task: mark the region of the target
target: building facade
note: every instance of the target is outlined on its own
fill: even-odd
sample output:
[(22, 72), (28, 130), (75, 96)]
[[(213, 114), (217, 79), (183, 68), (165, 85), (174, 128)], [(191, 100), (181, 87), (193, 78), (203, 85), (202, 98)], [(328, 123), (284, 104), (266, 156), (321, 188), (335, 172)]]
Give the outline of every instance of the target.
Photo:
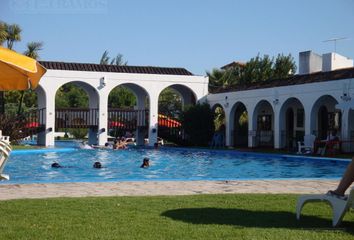
[[(137, 102), (136, 109), (145, 109), (148, 101), (149, 115), (146, 120), (149, 124), (148, 129), (148, 133), (144, 133), (137, 130), (136, 135), (138, 143), (144, 143), (144, 135), (148, 134), (149, 144), (153, 145), (157, 140), (158, 128), (158, 101), (160, 93), (167, 87), (172, 88), (180, 94), (184, 104), (186, 105), (199, 100), (208, 94), (208, 78), (201, 76), (196, 76), (182, 68), (140, 67), (104, 65), (79, 63), (47, 62), (43, 61), (41, 63), (48, 70), (41, 80), (38, 88), (36, 89), (39, 109), (44, 109), (45, 130), (38, 134), (38, 143), (41, 145), (50, 146), (54, 145), (55, 130), (56, 122), (61, 121), (56, 113), (55, 102), (55, 95), (59, 88), (65, 84), (72, 83), (82, 88), (87, 93), (89, 100), (89, 108), (94, 109), (95, 113), (93, 117), (89, 116), (83, 121), (94, 121), (98, 126), (89, 130), (89, 143), (92, 144), (104, 145), (107, 141), (108, 109), (108, 97), (110, 92), (117, 86), (123, 86), (130, 89), (135, 95)], [(146, 121), (139, 118), (137, 121)]]

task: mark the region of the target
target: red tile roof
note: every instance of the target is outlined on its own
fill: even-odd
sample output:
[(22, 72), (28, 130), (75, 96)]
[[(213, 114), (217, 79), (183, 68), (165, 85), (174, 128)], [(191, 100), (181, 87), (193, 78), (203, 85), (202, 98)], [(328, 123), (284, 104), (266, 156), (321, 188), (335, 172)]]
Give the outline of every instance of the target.
[(210, 93), (217, 93), (238, 91), (268, 88), (286, 86), (297, 85), (309, 83), (322, 82), (339, 80), (346, 79), (354, 78), (354, 67), (349, 68), (340, 69), (328, 72), (318, 72), (309, 74), (297, 75), (292, 76), (284, 79), (271, 79), (264, 81), (256, 83), (251, 83), (243, 85), (239, 85), (231, 86), (227, 88), (210, 89)]
[(123, 73), (146, 74), (151, 74), (174, 75), (194, 75), (187, 70), (183, 68), (173, 68), (163, 67), (141, 66), (128, 66), (106, 65), (97, 64), (83, 63), (75, 63), (63, 62), (43, 61), (39, 61), (43, 66), (48, 69), (59, 70), (84, 71), (99, 72), (114, 72)]

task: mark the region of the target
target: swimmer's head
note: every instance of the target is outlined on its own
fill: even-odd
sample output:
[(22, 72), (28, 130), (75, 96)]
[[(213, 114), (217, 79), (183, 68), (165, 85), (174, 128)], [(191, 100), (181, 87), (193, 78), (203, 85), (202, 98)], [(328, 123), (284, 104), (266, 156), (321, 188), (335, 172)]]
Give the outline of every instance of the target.
[(50, 166), (53, 168), (61, 168), (60, 164), (56, 162), (55, 162)]
[(105, 144), (105, 147), (108, 147), (109, 145), (109, 143), (107, 141)]
[(102, 168), (102, 166), (100, 162), (96, 162), (93, 164), (93, 168)]

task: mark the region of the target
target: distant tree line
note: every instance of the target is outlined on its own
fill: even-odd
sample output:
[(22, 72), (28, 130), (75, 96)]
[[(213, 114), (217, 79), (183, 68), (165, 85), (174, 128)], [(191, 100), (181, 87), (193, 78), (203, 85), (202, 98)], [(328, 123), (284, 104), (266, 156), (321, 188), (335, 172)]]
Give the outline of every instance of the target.
[(278, 54), (278, 56), (270, 58), (267, 54), (262, 57), (258, 55), (247, 62), (243, 64), (234, 64), (229, 67), (222, 69), (215, 68), (210, 73), (208, 70), (207, 74), (209, 78), (209, 89), (212, 91), (219, 88), (227, 88), (233, 86), (239, 86), (252, 84), (273, 79), (279, 79), (286, 78), (290, 76), (295, 74), (296, 70), (296, 65), (294, 59), (290, 54), (288, 55)]

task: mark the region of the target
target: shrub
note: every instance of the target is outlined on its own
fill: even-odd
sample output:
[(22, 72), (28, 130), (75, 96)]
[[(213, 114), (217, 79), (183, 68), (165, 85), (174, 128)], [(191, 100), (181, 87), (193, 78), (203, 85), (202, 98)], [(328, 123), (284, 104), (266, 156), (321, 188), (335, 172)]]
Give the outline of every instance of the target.
[(214, 115), (208, 103), (199, 104), (190, 107), (182, 113), (182, 123), (185, 131), (186, 137), (190, 145), (197, 146), (207, 146), (212, 137), (214, 129)]
[(10, 116), (1, 114), (0, 117), (0, 130), (2, 130), (2, 134), (6, 136), (10, 136), (10, 141), (13, 143), (17, 144), (25, 135), (23, 131), (25, 130), (24, 127), (26, 123), (26, 119), (20, 115), (16, 116)]
[(88, 130), (86, 129), (74, 128), (69, 131), (72, 135), (73, 135), (75, 139), (81, 139), (85, 138), (88, 133)]

